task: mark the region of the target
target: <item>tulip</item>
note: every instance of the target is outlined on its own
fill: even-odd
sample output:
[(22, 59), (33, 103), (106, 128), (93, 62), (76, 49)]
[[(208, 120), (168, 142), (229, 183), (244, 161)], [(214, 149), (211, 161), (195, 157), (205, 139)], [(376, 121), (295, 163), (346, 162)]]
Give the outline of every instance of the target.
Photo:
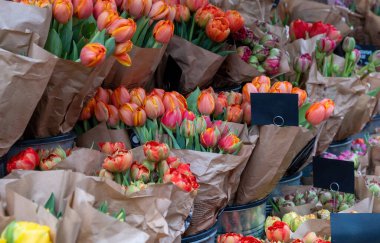
[(220, 132), (222, 137), (223, 137), (229, 134), (230, 132), (229, 125), (228, 127), (227, 123), (221, 120), (216, 120), (215, 122), (214, 120), (212, 127), (216, 127), (219, 131)]
[(188, 7), (184, 5), (180, 4), (176, 4), (176, 10), (175, 21), (179, 23), (184, 22), (188, 22), (190, 18), (190, 11)]
[(185, 98), (177, 92), (173, 91), (174, 92), (166, 92), (163, 98), (163, 102), (165, 107), (165, 110), (171, 110), (179, 108), (180, 109), (187, 109), (187, 102)]
[(216, 146), (220, 138), (220, 132), (217, 128), (213, 127), (209, 128), (208, 128), (200, 134), (200, 141), (203, 147), (204, 146), (206, 148), (212, 148)]
[(96, 43), (89, 43), (84, 46), (81, 51), (80, 56), (81, 63), (85, 66), (90, 67), (94, 67), (103, 63), (106, 57), (106, 49), (102, 44)]
[(107, 124), (111, 127), (116, 127), (118, 124), (120, 119), (119, 116), (118, 110), (115, 106), (111, 105), (107, 105), (108, 112), (109, 116), (107, 122)]
[(290, 237), (290, 230), (289, 226), (285, 223), (278, 221), (276, 222), (274, 222), (272, 226), (269, 227), (266, 233), (267, 239), (270, 241), (280, 241), (285, 242), (289, 241)]
[(143, 190), (147, 189), (148, 185), (140, 181), (135, 181), (137, 182), (133, 182), (127, 187), (125, 187), (126, 191), (126, 193), (135, 193), (140, 191)]
[(206, 28), (206, 34), (211, 40), (215, 42), (220, 43), (226, 40), (230, 33), (229, 24), (225, 17), (214, 17), (216, 18), (212, 19), (207, 23)]
[(301, 39), (301, 38), (305, 39), (306, 38), (306, 34), (308, 31), (309, 27), (308, 23), (305, 22), (299, 19), (296, 20), (291, 22), (289, 32), (289, 34), (292, 40)]
[(304, 241), (300, 239), (296, 239), (291, 242), (292, 243), (304, 243)]
[(314, 241), (318, 238), (315, 232), (308, 232), (303, 238), (304, 243), (314, 243)]
[(149, 13), (149, 17), (154, 20), (158, 20), (163, 19), (166, 17), (169, 12), (169, 6), (163, 1), (158, 1), (154, 3), (153, 3), (152, 7)]
[(361, 52), (357, 49), (354, 49), (352, 52), (352, 56), (353, 54), (355, 58), (353, 62), (356, 64), (360, 61), (361, 56)]
[(130, 57), (128, 53), (129, 52), (132, 50), (133, 44), (131, 41), (127, 41), (123, 43), (117, 43), (115, 49), (114, 56), (118, 62), (125, 66), (131, 66), (132, 62)]
[(194, 122), (186, 119), (184, 119), (180, 127), (180, 132), (183, 137), (188, 138), (194, 137), (195, 133), (195, 129)]
[(194, 122), (195, 127), (196, 131), (197, 134), (201, 134), (202, 132), (206, 130), (207, 126), (206, 119), (205, 121), (204, 117), (197, 117)]
[(354, 50), (356, 45), (356, 42), (354, 38), (353, 37), (349, 37), (347, 36), (344, 40), (342, 46), (343, 50), (347, 53), (348, 53)]
[(172, 21), (168, 20), (160, 20), (154, 27), (153, 32), (153, 36), (156, 42), (164, 44), (167, 44), (170, 40), (172, 37), (174, 33), (174, 25)]
[(164, 114), (165, 110), (165, 108), (161, 98), (156, 95), (152, 95), (152, 94), (148, 96), (147, 96), (144, 102), (144, 108), (148, 118), (152, 119), (156, 119)]
[(169, 149), (168, 145), (164, 143), (159, 143), (155, 141), (149, 141), (151, 142), (147, 142), (143, 147), (144, 154), (149, 161), (157, 163), (168, 158), (170, 150)]
[(176, 7), (169, 4), (168, 6), (169, 10), (167, 15), (166, 15), (165, 19), (170, 21), (173, 22), (176, 16)]
[(225, 234), (219, 235), (217, 238), (217, 243), (240, 243), (242, 238), (243, 238), (243, 235), (235, 233), (227, 233)]
[(79, 120), (83, 121), (86, 120), (90, 119), (93, 113), (93, 110), (91, 110), (91, 107), (87, 105), (82, 109)]
[(150, 179), (150, 172), (148, 168), (143, 165), (135, 163), (133, 163), (131, 167), (130, 175), (132, 180), (135, 181), (142, 181), (145, 183), (147, 183)]
[(218, 96), (216, 100), (215, 101), (215, 105), (214, 116), (218, 116), (224, 113), (227, 108), (228, 104), (227, 98), (224, 96)]
[(286, 81), (282, 81), (284, 82), (278, 82), (274, 83), (270, 90), (270, 93), (291, 93), (292, 91), (292, 84)]
[(53, 8), (52, 9), (54, 18), (60, 23), (62, 24), (66, 24), (71, 18), (73, 14), (73, 5), (71, 1), (72, 0), (55, 0), (53, 4)]
[(215, 101), (213, 95), (207, 92), (203, 91), (202, 91), (198, 98), (197, 103), (197, 107), (199, 112), (204, 115), (209, 115), (213, 113), (215, 109)]
[(243, 87), (242, 91), (243, 101), (244, 102), (250, 102), (250, 94), (253, 93), (258, 93), (258, 91), (256, 87), (251, 83), (246, 83)]
[(219, 8), (211, 4), (209, 4), (196, 11), (196, 15), (195, 13), (195, 22), (202, 28), (204, 28), (210, 20), (216, 17), (223, 17), (224, 15), (223, 11)]
[(104, 160), (102, 167), (108, 171), (114, 173), (122, 173), (126, 171), (131, 167), (133, 160), (133, 155), (131, 151), (127, 150), (118, 150), (111, 156), (106, 157)]
[(143, 106), (145, 98), (146, 98), (146, 93), (144, 89), (142, 88), (134, 88), (136, 89), (132, 89), (131, 93), (130, 91), (130, 95), (131, 97), (130, 102), (134, 103), (139, 106)]
[(309, 33), (309, 37), (311, 38), (317, 35), (323, 34), (327, 34), (329, 30), (329, 26), (328, 25), (323, 23), (322, 21), (318, 21), (318, 22), (313, 23), (311, 27), (308, 32)]
[(123, 9), (125, 10), (132, 16), (136, 19), (137, 19), (144, 15), (144, 16), (148, 15), (151, 9), (152, 5), (152, 0), (124, 0), (123, 3)]
[(111, 9), (107, 9), (100, 13), (100, 14), (98, 18), (97, 19), (97, 26), (99, 30), (108, 29), (113, 23), (119, 19), (119, 15), (118, 14), (115, 10)]
[(109, 179), (113, 180), (114, 178), (113, 174), (108, 171), (104, 169), (101, 169), (98, 176), (101, 178)]
[(307, 121), (314, 126), (318, 125), (319, 124), (324, 120), (326, 115), (326, 111), (325, 106), (318, 102), (313, 104), (312, 104), (306, 112), (306, 114), (305, 116)]
[(262, 75), (257, 77), (252, 80), (252, 84), (255, 86), (259, 93), (265, 93), (269, 92), (271, 83), (270, 78), (266, 76)]
[(192, 112), (188, 110), (185, 110), (182, 112), (182, 116), (183, 120), (188, 119), (186, 120), (193, 121), (196, 119), (196, 115)]
[(190, 192), (196, 188), (193, 188), (193, 187), (191, 182), (187, 176), (182, 174), (178, 171), (175, 169), (169, 169), (166, 173), (163, 178), (163, 182), (166, 183), (172, 182), (175, 185), (183, 190), (187, 192)]
[(241, 238), (240, 243), (261, 243), (264, 242), (259, 239), (252, 236), (245, 236)]
[(232, 105), (227, 107), (226, 118), (226, 119), (228, 122), (241, 123), (243, 119), (243, 110), (242, 110), (240, 105)]
[(240, 140), (235, 134), (231, 133), (223, 137), (219, 140), (218, 145), (219, 149), (224, 152), (230, 154), (234, 154), (239, 152), (242, 146), (242, 142)]
[(101, 152), (108, 154), (112, 154), (119, 150), (125, 150), (125, 144), (122, 142), (100, 142), (98, 145), (100, 149)]
[(101, 101), (106, 104), (110, 103), (109, 102), (109, 98), (110, 100), (109, 94), (107, 90), (102, 88), (103, 87), (98, 87), (95, 95), (95, 100), (97, 101)]
[(117, 11), (117, 6), (115, 0), (96, 0), (96, 2), (94, 6), (93, 13), (95, 19), (99, 19), (97, 18), (105, 11), (111, 10), (115, 12)]
[(268, 48), (272, 48), (270, 52), (271, 55), (276, 54), (278, 54), (275, 56), (279, 56), (280, 54), (280, 50), (277, 48), (273, 48), (275, 47), (277, 43), (277, 40), (273, 35), (269, 34), (265, 34), (260, 40), (260, 44)]
[(202, 116), (206, 122), (207, 128), (209, 128), (213, 126), (213, 124), (210, 117), (211, 116), (203, 115)]
[(228, 98), (228, 105), (240, 105), (242, 103), (243, 97), (241, 93), (235, 92), (234, 93), (233, 91), (229, 93)]
[(225, 12), (225, 17), (228, 21), (229, 23), (229, 27), (232, 33), (236, 32), (241, 29), (244, 25), (244, 19), (240, 14), (238, 11), (234, 10), (229, 10)]
[(328, 34), (327, 32), (327, 37), (328, 37), (333, 40), (337, 42), (341, 41), (342, 37), (342, 36), (339, 30), (336, 29), (333, 25), (327, 24), (329, 27)]
[(177, 98), (177, 99), (179, 103), (179, 108), (182, 109), (187, 109), (188, 107), (186, 98), (182, 95), (175, 91), (170, 92), (175, 95), (174, 96)]
[(271, 75), (275, 75), (279, 73), (280, 64), (281, 60), (281, 58), (277, 56), (270, 56), (266, 58), (263, 64), (263, 67), (267, 73)]
[(170, 168), (168, 163), (167, 160), (163, 160), (159, 162), (158, 165), (158, 169), (159, 177), (162, 178), (163, 178), (165, 174), (169, 171)]
[(126, 19), (122, 18), (118, 18), (111, 23), (107, 29), (108, 33), (113, 37), (114, 37), (116, 42), (119, 43), (123, 43), (131, 39), (133, 36), (135, 32), (137, 27), (135, 22), (134, 20), (130, 18)]
[(268, 228), (274, 224), (274, 222), (280, 221), (282, 220), (278, 217), (274, 216), (268, 216), (266, 219), (265, 223), (265, 227), (264, 228), (266, 233), (268, 229)]
[(111, 96), (111, 101), (114, 106), (118, 108), (119, 108), (124, 104), (128, 103), (130, 99), (130, 96), (128, 90), (123, 86), (119, 86), (121, 87), (116, 88), (113, 92)]
[(330, 99), (323, 99), (320, 103), (325, 107), (326, 113), (324, 118), (325, 120), (329, 118), (333, 113), (335, 106), (334, 102)]
[(186, 0), (186, 5), (192, 13), (193, 12), (194, 12), (203, 7), (207, 5), (208, 4), (208, 0)]
[(161, 123), (171, 130), (176, 130), (176, 128), (178, 125), (179, 127), (182, 122), (182, 115), (181, 111), (177, 108), (178, 109), (170, 110), (166, 110), (166, 111), (161, 119)]
[(17, 242), (34, 243), (49, 243), (53, 242), (50, 236), (50, 228), (44, 225), (40, 225), (33, 222), (19, 221), (13, 221), (5, 228), (1, 235), (0, 241), (5, 240), (2, 242), (12, 242), (19, 243)]
[(304, 103), (306, 101), (307, 95), (306, 91), (301, 89), (297, 87), (294, 87), (291, 92), (293, 94), (298, 94), (298, 107), (301, 107)]
[(109, 111), (107, 106), (104, 102), (100, 101), (99, 100), (96, 104), (94, 113), (96, 118), (99, 122), (107, 121), (109, 118)]
[(140, 107), (139, 107), (133, 111), (132, 114), (133, 126), (138, 127), (144, 126), (144, 125), (146, 122), (147, 116), (146, 118), (146, 113), (144, 109)]
[(73, 0), (73, 4), (74, 12), (79, 19), (86, 19), (90, 17), (92, 15), (93, 11), (93, 1), (91, 0)]
[(153, 95), (155, 95), (161, 98), (162, 99), (163, 99), (165, 92), (163, 89), (154, 88), (151, 92), (150, 94)]
[(59, 155), (55, 154), (51, 154), (46, 158), (41, 160), (39, 164), (40, 169), (44, 171), (51, 170), (59, 163), (63, 160)]
[(127, 103), (123, 105), (119, 108), (119, 114), (120, 118), (123, 122), (125, 124), (130, 127), (134, 125), (133, 116), (133, 112), (139, 107), (135, 104), (131, 103)]
[(257, 60), (261, 62), (265, 60), (269, 54), (269, 49), (263, 46), (264, 45), (256, 44), (253, 49), (252, 51), (252, 55), (254, 55), (257, 59)]
[(332, 53), (336, 46), (336, 41), (333, 40), (327, 37), (323, 38), (322, 38), (317, 41), (317, 49), (319, 52), (328, 53), (326, 54)]
[(237, 48), (237, 53), (244, 62), (249, 63), (251, 55), (252, 55), (252, 53), (251, 49), (247, 46), (241, 46)]
[(247, 125), (251, 125), (251, 106), (250, 102), (244, 102), (241, 107), (243, 111), (243, 120)]
[(22, 151), (10, 159), (7, 164), (7, 171), (9, 174), (12, 170), (16, 169), (25, 170), (34, 170), (35, 168), (39, 163), (40, 159), (38, 153), (32, 148), (26, 148), (28, 149)]
[(306, 53), (308, 54), (303, 54), (295, 59), (293, 64), (293, 68), (296, 72), (300, 73), (304, 73), (308, 71), (311, 65), (312, 58), (311, 58), (310, 54)]
[(54, 149), (52, 152), (51, 150), (51, 154), (54, 154), (58, 156), (63, 159), (65, 159), (67, 156), (66, 151), (59, 146), (55, 148)]

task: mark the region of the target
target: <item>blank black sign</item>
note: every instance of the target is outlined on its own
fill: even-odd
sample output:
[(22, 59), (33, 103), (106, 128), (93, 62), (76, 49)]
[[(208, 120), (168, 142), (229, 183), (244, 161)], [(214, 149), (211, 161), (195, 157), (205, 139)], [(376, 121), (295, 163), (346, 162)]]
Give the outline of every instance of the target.
[(268, 93), (251, 93), (251, 109), (252, 125), (268, 125), (272, 124), (280, 126), (299, 126), (298, 113), (298, 94), (290, 94)]
[(314, 187), (343, 192), (350, 193), (354, 193), (354, 163), (351, 161), (344, 161), (332, 159), (327, 159), (318, 157), (314, 157), (313, 164), (313, 181)]

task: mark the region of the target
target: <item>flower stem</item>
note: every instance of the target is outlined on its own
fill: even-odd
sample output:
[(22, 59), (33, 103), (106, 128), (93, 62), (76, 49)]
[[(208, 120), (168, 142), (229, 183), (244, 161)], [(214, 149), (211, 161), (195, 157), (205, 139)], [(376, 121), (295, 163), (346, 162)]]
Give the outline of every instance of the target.
[(195, 25), (195, 14), (192, 19), (191, 27), (189, 37), (188, 41), (189, 40), (191, 43), (192, 39)]
[(300, 72), (296, 72), (295, 86), (300, 87), (298, 86), (301, 78), (302, 73)]

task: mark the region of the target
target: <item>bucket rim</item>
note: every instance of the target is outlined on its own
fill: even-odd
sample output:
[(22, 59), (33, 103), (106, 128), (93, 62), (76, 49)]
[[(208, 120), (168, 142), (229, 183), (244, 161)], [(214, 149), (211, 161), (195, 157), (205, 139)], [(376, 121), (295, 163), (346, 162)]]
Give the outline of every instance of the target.
[(194, 241), (201, 240), (213, 234), (216, 235), (217, 233), (217, 228), (218, 222), (216, 222), (213, 226), (208, 229), (205, 230), (193, 235), (185, 236), (187, 237), (182, 237), (181, 242), (188, 242)]
[(300, 171), (294, 174), (294, 175), (281, 178), (282, 179), (278, 182), (280, 183), (283, 184), (281, 183), (286, 183), (290, 181), (294, 181), (300, 179), (302, 177), (303, 173), (304, 172)]
[(249, 204), (237, 205), (227, 206), (224, 210), (224, 212), (236, 211), (237, 210), (242, 210), (250, 208), (257, 206), (262, 205), (268, 201), (269, 196), (268, 194), (265, 198), (248, 203)]
[(336, 141), (332, 141), (329, 147), (329, 148), (332, 147), (345, 145), (350, 143), (354, 140), (350, 137), (347, 138), (342, 140)]
[(25, 140), (21, 140), (17, 142), (14, 146), (30, 146), (40, 144), (45, 144), (64, 141), (70, 140), (74, 140), (76, 138), (76, 134), (73, 132), (70, 132), (56, 136), (49, 137), (43, 138), (38, 138)]

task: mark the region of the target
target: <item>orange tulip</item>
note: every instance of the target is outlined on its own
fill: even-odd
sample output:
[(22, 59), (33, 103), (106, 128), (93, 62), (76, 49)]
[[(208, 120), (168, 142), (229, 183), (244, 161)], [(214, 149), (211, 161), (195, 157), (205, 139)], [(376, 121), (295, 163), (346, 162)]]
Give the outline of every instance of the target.
[(136, 108), (132, 114), (133, 124), (133, 126), (138, 127), (143, 126), (145, 124), (146, 120), (146, 113), (144, 109), (140, 107)]
[(55, 0), (53, 6), (53, 10), (52, 8), (54, 18), (60, 23), (62, 24), (66, 24), (69, 21), (73, 14), (73, 6), (71, 0)]
[(250, 102), (250, 94), (253, 93), (258, 93), (258, 91), (256, 87), (251, 83), (246, 83), (243, 87), (242, 91), (243, 101), (244, 102)]
[(224, 12), (219, 8), (211, 4), (209, 4), (197, 10), (196, 14), (195, 15), (195, 20), (198, 25), (202, 28), (204, 28), (210, 20), (215, 18), (218, 17), (222, 17), (224, 16)]
[(208, 0), (186, 0), (186, 6), (188, 7), (190, 11), (194, 12), (203, 7), (207, 5), (208, 4)]
[(278, 82), (274, 83), (270, 90), (270, 93), (291, 93), (292, 89), (292, 84), (290, 82), (284, 81), (282, 82)]
[(216, 17), (208, 22), (206, 26), (206, 35), (213, 41), (218, 43), (222, 42), (226, 40), (230, 33), (229, 24), (226, 18), (222, 17)]
[(215, 101), (213, 95), (206, 91), (202, 91), (198, 98), (197, 103), (197, 107), (199, 112), (204, 115), (210, 115), (214, 112), (215, 108)]
[(156, 95), (160, 97), (162, 99), (163, 99), (165, 92), (165, 90), (156, 88), (154, 88), (151, 92), (150, 94), (152, 95)]
[(171, 5), (168, 5), (169, 10), (167, 15), (166, 15), (165, 19), (172, 21), (174, 21), (176, 14), (176, 7)]
[(301, 89), (297, 87), (295, 87), (293, 88), (291, 93), (294, 94), (298, 94), (298, 107), (301, 107), (304, 103), (306, 101), (307, 95), (306, 91)]
[(91, 98), (87, 103), (85, 107), (82, 109), (80, 117), (80, 120), (86, 120), (90, 119), (93, 114), (94, 116), (95, 105), (96, 107), (96, 102), (95, 98)]
[(174, 33), (174, 25), (172, 21), (168, 20), (160, 20), (155, 26), (153, 30), (153, 36), (157, 42), (164, 44), (168, 43), (172, 37)]
[(117, 12), (111, 9), (106, 9), (108, 10), (105, 10), (101, 13), (100, 14), (97, 19), (97, 26), (99, 30), (102, 30), (111, 26), (112, 23), (118, 19), (119, 19), (119, 16)]
[(120, 43), (125, 42), (131, 39), (133, 36), (135, 32), (137, 27), (135, 22), (134, 20), (130, 18), (126, 19), (122, 18), (118, 18), (111, 23), (107, 29), (108, 33), (113, 37), (114, 37), (116, 42)]
[(203, 132), (201, 133), (200, 137), (200, 141), (203, 147), (204, 146), (206, 148), (211, 148), (215, 147), (220, 139), (221, 135), (219, 130), (215, 127), (210, 127), (212, 128), (208, 128)]
[(122, 142), (100, 142), (99, 141), (98, 146), (101, 152), (108, 154), (112, 154), (119, 150), (125, 150), (125, 144)]
[(179, 93), (175, 91), (172, 91), (172, 92), (175, 96), (179, 102), (179, 108), (182, 109), (186, 109), (188, 108), (187, 101), (185, 97)]
[(228, 10), (227, 12), (226, 10), (225, 16), (229, 23), (229, 27), (232, 33), (239, 31), (242, 27), (243, 29), (244, 23), (244, 19), (240, 14), (238, 11), (234, 10)]
[(214, 116), (217, 116), (223, 114), (223, 112), (227, 109), (228, 103), (227, 98), (224, 96), (218, 96), (215, 101), (215, 107)]
[(234, 134), (233, 133), (229, 133), (229, 134), (223, 137), (219, 140), (218, 145), (219, 149), (224, 152), (230, 154), (234, 154), (239, 152), (243, 144), (241, 140)]
[(325, 107), (326, 111), (325, 118), (324, 118), (325, 120), (329, 118), (333, 113), (335, 108), (335, 102), (334, 104), (333, 100), (329, 99), (323, 99), (320, 103)]
[(232, 105), (227, 107), (226, 118), (228, 119), (225, 119), (229, 122), (241, 123), (243, 119), (243, 110), (242, 110), (240, 105)]
[(228, 105), (240, 105), (242, 102), (242, 94), (237, 92), (236, 92), (233, 91), (228, 94)]
[(326, 110), (324, 106), (319, 102), (312, 104), (306, 112), (306, 114), (305, 116), (307, 121), (314, 126), (315, 126), (321, 123), (325, 118), (326, 114)]
[(94, 67), (103, 63), (106, 57), (106, 48), (102, 45), (98, 43), (89, 43), (84, 46), (81, 51), (80, 56), (81, 63), (85, 66), (90, 67)]
[(108, 112), (109, 116), (107, 122), (107, 124), (111, 127), (116, 127), (118, 124), (120, 119), (119, 116), (118, 110), (115, 106), (111, 105), (107, 105)]
[(102, 166), (105, 169), (110, 172), (114, 173), (118, 173), (127, 171), (131, 166), (133, 162), (133, 155), (131, 151), (125, 150), (117, 150), (113, 155), (106, 157)]
[(185, 98), (180, 94), (178, 92), (172, 91), (174, 92), (166, 92), (163, 98), (163, 102), (165, 107), (165, 110), (172, 110), (177, 108), (182, 109), (187, 109), (187, 102)]
[(98, 101), (96, 104), (94, 112), (95, 114), (96, 119), (100, 122), (107, 121), (109, 118), (109, 112), (107, 106), (108, 105), (102, 102), (103, 101)]
[(125, 42), (116, 44), (115, 53), (114, 51), (114, 56), (119, 63), (125, 66), (131, 66), (132, 62), (132, 61), (128, 53), (132, 50), (133, 46), (133, 45), (132, 41), (127, 41)]
[(269, 92), (271, 83), (270, 78), (266, 76), (262, 75), (257, 77), (252, 80), (253, 85), (255, 86), (259, 93), (265, 93)]
[(149, 13), (149, 17), (154, 20), (158, 20), (163, 19), (166, 17), (169, 12), (169, 7), (165, 2), (161, 1), (158, 1), (153, 4), (151, 9)]
[(104, 11), (109, 10), (113, 10), (115, 13), (117, 10), (117, 6), (115, 0), (96, 0), (96, 2), (94, 6), (93, 13), (95, 19), (99, 19), (98, 18)]
[(133, 112), (139, 107), (135, 104), (131, 103), (125, 103), (127, 104), (123, 104), (119, 109), (119, 114), (120, 118), (123, 122), (125, 124), (130, 127), (134, 125), (133, 120), (133, 115), (132, 117)]
[(113, 92), (111, 96), (111, 100), (113, 105), (118, 108), (124, 104), (129, 102), (130, 98), (130, 96), (128, 90), (123, 86), (119, 86), (121, 87), (116, 88)]
[(243, 119), (246, 124), (249, 125), (251, 124), (251, 106), (250, 102), (244, 102), (241, 107), (243, 111)]
[(74, 14), (80, 19), (86, 19), (90, 17), (92, 15), (93, 11), (93, 1), (91, 0), (73, 0)]
[(129, 100), (133, 103), (134, 103), (139, 106), (142, 106), (146, 97), (146, 93), (144, 89), (142, 88), (134, 88), (136, 89), (132, 89), (132, 91), (130, 93), (131, 99)]
[(156, 119), (164, 114), (165, 110), (164, 104), (163, 103), (160, 97), (155, 95), (150, 95), (146, 97), (144, 104), (144, 108), (147, 115), (150, 119)]
[(106, 104), (110, 103), (109, 102), (109, 94), (107, 90), (102, 88), (103, 87), (98, 87), (95, 95), (95, 100), (97, 101), (101, 101), (105, 103)]
[(152, 0), (124, 0), (123, 5), (124, 10), (128, 11), (128, 13), (132, 16), (136, 18), (141, 18), (139, 17), (148, 15), (152, 7)]
[(184, 5), (180, 4), (177, 4), (176, 6), (176, 10), (175, 21), (179, 23), (183, 22), (182, 21), (186, 22), (189, 21), (190, 17), (190, 11), (188, 7)]

